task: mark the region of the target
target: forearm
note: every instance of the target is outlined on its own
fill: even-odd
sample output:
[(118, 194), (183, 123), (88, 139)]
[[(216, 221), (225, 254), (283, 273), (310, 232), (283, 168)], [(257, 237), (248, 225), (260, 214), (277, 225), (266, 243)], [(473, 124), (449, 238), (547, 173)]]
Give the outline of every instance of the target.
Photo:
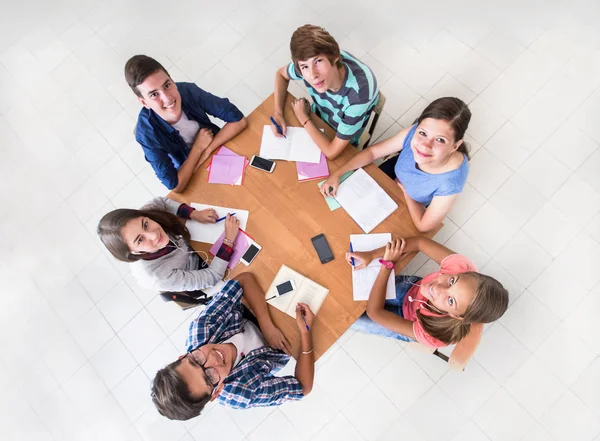
[(414, 224), (420, 232), (426, 232), (432, 228), (427, 228), (428, 226), (423, 223), (423, 218), (426, 211), (426, 207), (422, 204), (414, 200), (405, 194), (405, 199), (410, 216)]
[(307, 131), (311, 138), (328, 159), (335, 159), (343, 150), (343, 148), (349, 143), (345, 143), (341, 149), (338, 141), (337, 144), (335, 138), (333, 141), (328, 139), (326, 135), (315, 125), (310, 116), (300, 122)]
[(195, 170), (196, 169), (201, 156), (200, 150), (192, 148), (188, 157), (181, 166), (177, 172), (178, 182), (177, 186), (171, 190), (177, 193), (181, 193), (185, 189)]
[(243, 291), (243, 296), (259, 323), (260, 328), (263, 332), (274, 325), (270, 316), (265, 298), (265, 294), (255, 277), (250, 273), (242, 273), (234, 278), (241, 283)]
[(345, 172), (352, 171), (365, 166), (373, 162), (375, 158), (374, 158), (372, 153), (370, 149), (364, 149), (343, 165), (332, 174), (340, 178)]
[(240, 120), (236, 122), (229, 122), (224, 125), (214, 137), (212, 141), (203, 153), (208, 152), (208, 154), (212, 153), (216, 149), (230, 140), (242, 131), (247, 127), (247, 120), (245, 117)]
[[(303, 395), (307, 395), (312, 390), (314, 379), (314, 357), (312, 337), (310, 332), (301, 332), (301, 339), (300, 352), (297, 357), (297, 361), (295, 371), (295, 376), (302, 386)], [(311, 352), (307, 354), (306, 352)]]
[(278, 70), (275, 75), (274, 96), (274, 114), (283, 116), (283, 110), (287, 93), (288, 86), (290, 81), (284, 77), (280, 72), (280, 70)]

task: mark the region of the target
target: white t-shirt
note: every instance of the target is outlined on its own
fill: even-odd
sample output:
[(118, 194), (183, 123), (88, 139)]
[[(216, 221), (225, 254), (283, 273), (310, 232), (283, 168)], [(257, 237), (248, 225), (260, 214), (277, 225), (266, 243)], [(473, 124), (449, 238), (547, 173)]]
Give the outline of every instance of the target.
[(251, 321), (243, 320), (242, 323), (242, 331), (223, 342), (220, 344), (231, 343), (237, 348), (237, 354), (234, 366), (236, 366), (247, 354), (256, 349), (266, 346), (266, 344), (260, 331)]
[(177, 123), (171, 124), (179, 133), (187, 145), (191, 147), (200, 128), (199, 123), (193, 120), (190, 120), (182, 110), (182, 115), (180, 119)]

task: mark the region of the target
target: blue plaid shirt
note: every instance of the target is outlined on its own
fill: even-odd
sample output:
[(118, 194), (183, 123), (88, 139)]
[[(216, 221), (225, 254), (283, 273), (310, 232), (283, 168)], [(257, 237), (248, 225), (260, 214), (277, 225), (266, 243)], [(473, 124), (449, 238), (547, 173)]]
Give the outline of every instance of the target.
[[(294, 376), (277, 377), (272, 374), (286, 365), (290, 357), (284, 353), (268, 346), (264, 346), (250, 352), (236, 365), (225, 379), (223, 389), (218, 397), (218, 402), (222, 405), (240, 409), (261, 406), (272, 406), (279, 405), (286, 401), (303, 399), (302, 386)], [(220, 293), (216, 294), (201, 313), (190, 325), (188, 339), (186, 343), (189, 351), (206, 344), (220, 344), (243, 330), (242, 305), (241, 301), (243, 292), (241, 285), (238, 281), (232, 280), (225, 285)]]

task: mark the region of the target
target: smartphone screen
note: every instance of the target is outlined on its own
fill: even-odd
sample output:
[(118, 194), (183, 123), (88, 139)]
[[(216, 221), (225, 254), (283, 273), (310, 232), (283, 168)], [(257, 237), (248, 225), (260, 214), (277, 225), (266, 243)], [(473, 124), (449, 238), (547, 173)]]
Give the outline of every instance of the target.
[(250, 263), (255, 257), (260, 250), (260, 248), (259, 248), (253, 244), (251, 244), (247, 251), (244, 254), (244, 255), (240, 258), (246, 262)]
[(281, 295), (285, 294), (294, 290), (294, 287), (291, 281), (288, 281), (276, 286), (279, 295)]
[(271, 171), (273, 165), (273, 161), (268, 160), (257, 156), (254, 156), (254, 157), (251, 164), (252, 166), (263, 170), (269, 172)]
[(321, 234), (311, 239), (312, 241), (321, 263), (325, 263), (330, 261), (334, 259), (334, 257), (325, 237), (323, 234)]

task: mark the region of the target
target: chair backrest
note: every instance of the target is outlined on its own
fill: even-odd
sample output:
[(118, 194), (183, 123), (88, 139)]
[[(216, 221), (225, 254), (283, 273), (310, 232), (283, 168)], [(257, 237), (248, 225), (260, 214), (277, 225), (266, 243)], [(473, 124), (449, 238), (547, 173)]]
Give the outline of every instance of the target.
[(455, 346), (449, 357), (439, 351), (435, 348), (429, 347), (417, 342), (411, 342), (410, 345), (415, 348), (435, 355), (447, 362), (452, 369), (459, 371), (463, 371), (468, 361), (474, 354), (481, 340), (483, 332), (483, 324), (472, 324), (469, 334)]
[(373, 109), (369, 118), (369, 121), (359, 140), (358, 149), (361, 150), (365, 148), (369, 145), (371, 141), (379, 118), (382, 112), (385, 105), (386, 99), (384, 95), (380, 91), (378, 95), (378, 101)]

